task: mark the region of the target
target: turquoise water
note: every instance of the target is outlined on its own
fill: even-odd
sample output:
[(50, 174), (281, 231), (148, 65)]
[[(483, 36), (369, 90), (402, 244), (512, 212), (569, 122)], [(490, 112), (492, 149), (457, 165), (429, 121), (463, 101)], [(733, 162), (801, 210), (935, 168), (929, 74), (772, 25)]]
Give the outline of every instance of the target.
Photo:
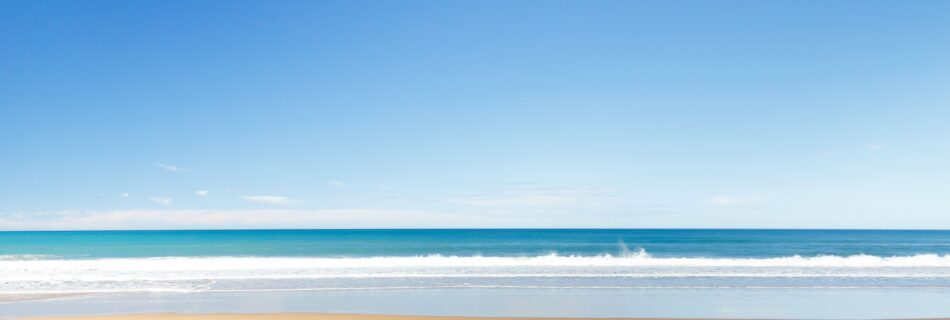
[(438, 255), (453, 256), (497, 256), (510, 257), (546, 255), (552, 253), (570, 256), (621, 255), (627, 250), (645, 249), (654, 257), (709, 257), (756, 258), (829, 255), (846, 256), (863, 254), (877, 256), (910, 256), (924, 254), (950, 254), (950, 231), (840, 230), (620, 230), (565, 229), (533, 230), (505, 229), (501, 230), (238, 230), (216, 231), (98, 231), (76, 232), (0, 232), (0, 255), (11, 259), (17, 256), (69, 259), (96, 258), (236, 256), (283, 257), (350, 257)]
[[(0, 232), (0, 315), (48, 315), (62, 313), (101, 313), (104, 307), (119, 312), (299, 311), (479, 315), (595, 316), (836, 318), (935, 317), (950, 312), (950, 231), (834, 230), (632, 230), (555, 229), (535, 230), (506, 229), (502, 230), (309, 230)], [(59, 302), (37, 301), (36, 297), (64, 295), (92, 298)]]

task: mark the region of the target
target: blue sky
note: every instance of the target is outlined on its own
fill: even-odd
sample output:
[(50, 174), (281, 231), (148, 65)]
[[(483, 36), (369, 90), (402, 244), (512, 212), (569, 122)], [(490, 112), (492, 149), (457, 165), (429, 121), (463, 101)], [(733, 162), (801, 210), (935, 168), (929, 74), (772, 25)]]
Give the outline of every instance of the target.
[(950, 1), (53, 1), (1, 1), (0, 16), (0, 229), (307, 228), (372, 227), (756, 227), (779, 228), (950, 228)]

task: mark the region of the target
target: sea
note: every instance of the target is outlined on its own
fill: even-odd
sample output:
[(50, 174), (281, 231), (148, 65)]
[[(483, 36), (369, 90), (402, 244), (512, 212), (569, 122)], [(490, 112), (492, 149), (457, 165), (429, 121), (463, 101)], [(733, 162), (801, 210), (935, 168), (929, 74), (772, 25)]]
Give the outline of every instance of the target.
[(223, 230), (0, 232), (0, 317), (147, 312), (331, 312), (490, 316), (644, 317), (856, 319), (950, 317), (950, 231), (898, 230), (603, 229), (430, 229), (362, 230)]

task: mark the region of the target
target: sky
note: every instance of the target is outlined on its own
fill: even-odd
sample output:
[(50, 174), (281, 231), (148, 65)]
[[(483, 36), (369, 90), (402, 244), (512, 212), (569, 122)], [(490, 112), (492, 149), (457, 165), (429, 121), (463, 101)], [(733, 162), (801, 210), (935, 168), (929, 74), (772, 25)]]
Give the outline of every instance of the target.
[(0, 230), (295, 228), (512, 228), (516, 227), (705, 228), (950, 228), (950, 1), (74, 1), (1, 0), (0, 17)]

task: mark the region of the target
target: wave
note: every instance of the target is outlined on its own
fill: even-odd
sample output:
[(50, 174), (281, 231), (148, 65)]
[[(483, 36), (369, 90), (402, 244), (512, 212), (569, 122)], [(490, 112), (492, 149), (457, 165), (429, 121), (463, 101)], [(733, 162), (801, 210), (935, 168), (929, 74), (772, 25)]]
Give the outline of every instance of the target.
[(910, 256), (881, 257), (868, 255), (759, 258), (676, 258), (654, 257), (642, 249), (623, 256), (562, 256), (555, 254), (527, 257), (442, 256), (338, 258), (295, 257), (181, 257), (82, 259), (78, 260), (25, 258), (18, 260), (0, 260), (0, 281), (71, 281), (78, 282), (144, 280), (313, 279), (344, 278), (549, 278), (562, 277), (583, 278), (609, 277), (622, 278), (675, 278), (708, 277), (712, 278), (823, 277), (857, 278), (864, 277), (895, 278), (917, 278), (950, 277), (950, 255), (925, 254)]
[(766, 258), (717, 258), (695, 257), (655, 257), (642, 249), (638, 251), (616, 256), (607, 254), (595, 256), (565, 256), (554, 253), (541, 256), (515, 257), (491, 256), (447, 256), (437, 255), (419, 256), (343, 257), (339, 258), (317, 257), (240, 257), (234, 256), (204, 257), (109, 258), (68, 260), (46, 255), (0, 255), (0, 270), (8, 268), (85, 267), (149, 270), (265, 269), (310, 268), (387, 268), (410, 267), (452, 268), (459, 267), (752, 267), (848, 267), (852, 268), (891, 267), (927, 267), (950, 268), (950, 254), (921, 254), (909, 256), (876, 256), (863, 254), (847, 256), (823, 255), (806, 257), (797, 255), (793, 256)]
[(6, 261), (29, 260), (45, 260), (61, 258), (62, 257), (57, 255), (37, 254), (20, 254), (6, 255), (0, 254), (0, 261)]
[[(772, 289), (901, 289), (907, 289), (907, 286), (634, 286), (554, 286), (508, 285), (450, 285), (446, 286), (391, 286), (369, 287), (334, 287), (312, 288), (262, 288), (240, 289), (222, 289), (208, 290), (188, 288), (146, 288), (124, 289), (111, 289), (49, 290), (30, 292), (30, 294), (48, 294), (52, 295), (61, 294), (94, 294), (99, 293), (103, 294), (118, 293), (196, 293), (213, 291), (225, 293), (230, 292), (289, 292), (312, 291), (368, 291), (401, 290), (450, 289), (539, 289), (550, 290), (555, 289), (560, 290), (583, 289), (603, 290), (642, 289)], [(0, 291), (0, 303), (4, 302), (3, 295), (14, 296), (25, 293), (18, 291)], [(935, 289), (950, 289), (950, 286), (918, 286), (912, 288)]]
[(869, 255), (753, 258), (655, 257), (642, 249), (622, 255), (568, 256), (554, 254), (522, 257), (472, 256), (348, 257), (185, 257), (78, 259), (53, 258), (24, 255), (0, 260), (0, 293), (99, 292), (127, 292), (146, 291), (161, 292), (249, 290), (299, 290), (345, 288), (456, 288), (503, 287), (522, 288), (541, 287), (624, 288), (775, 287), (950, 287), (950, 255), (927, 254), (885, 257)]

